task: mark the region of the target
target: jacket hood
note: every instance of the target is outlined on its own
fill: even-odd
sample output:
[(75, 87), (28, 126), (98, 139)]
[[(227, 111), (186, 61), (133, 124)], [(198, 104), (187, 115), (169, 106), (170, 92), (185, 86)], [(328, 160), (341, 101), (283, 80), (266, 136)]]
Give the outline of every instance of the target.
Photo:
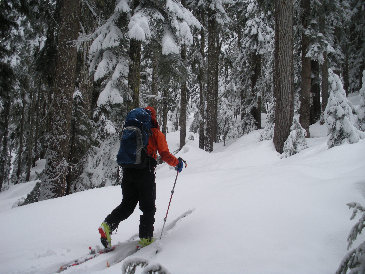
[(157, 120), (157, 116), (156, 111), (152, 106), (149, 106), (145, 108), (145, 109), (150, 111), (151, 113), (151, 115), (152, 119)]

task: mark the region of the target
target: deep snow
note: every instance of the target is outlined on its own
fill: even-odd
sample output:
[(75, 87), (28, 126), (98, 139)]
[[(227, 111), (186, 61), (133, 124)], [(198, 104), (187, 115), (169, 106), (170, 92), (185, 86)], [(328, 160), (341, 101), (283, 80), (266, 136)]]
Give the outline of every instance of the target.
[[(193, 210), (190, 215), (177, 222), (176, 226), (167, 232), (162, 240), (136, 253), (131, 257), (146, 259), (151, 265), (159, 264), (173, 273), (334, 273), (347, 251), (347, 236), (354, 221), (350, 221), (351, 212), (345, 204), (353, 201), (365, 204), (365, 139), (359, 143), (326, 149), (326, 130), (318, 124), (311, 127), (312, 138), (308, 139), (309, 148), (294, 156), (284, 159), (276, 152), (271, 141), (259, 142), (259, 131), (246, 135), (227, 146), (217, 145), (214, 152), (210, 154), (198, 149), (197, 140), (189, 142), (178, 155), (188, 161), (188, 167), (179, 175), (167, 222), (171, 222), (189, 210)], [(0, 194), (0, 273), (55, 273), (62, 264), (86, 254), (89, 246), (100, 245), (97, 228), (109, 212), (121, 202), (122, 194), (119, 186), (106, 187), (82, 192), (56, 199), (44, 201), (22, 207), (12, 207), (32, 189), (34, 182), (15, 186)], [(161, 230), (176, 172), (165, 164), (157, 168), (157, 206), (155, 230)], [(124, 261), (106, 268), (106, 263), (113, 254), (109, 253), (68, 270), (63, 273), (121, 273)], [(138, 207), (132, 216), (120, 225), (117, 233), (112, 238), (113, 243), (128, 241), (138, 231), (139, 213)], [(177, 148), (180, 133), (176, 132), (167, 135), (171, 152)], [(156, 247), (161, 249), (155, 254)]]

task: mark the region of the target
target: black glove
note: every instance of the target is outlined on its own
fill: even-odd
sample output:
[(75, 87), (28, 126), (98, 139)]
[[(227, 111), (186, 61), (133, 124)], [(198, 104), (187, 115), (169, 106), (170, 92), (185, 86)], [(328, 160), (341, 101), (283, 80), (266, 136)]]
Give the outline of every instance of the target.
[(183, 168), (183, 163), (184, 165), (183, 160), (180, 156), (178, 159), (179, 163), (175, 166), (175, 170), (179, 173), (181, 172)]

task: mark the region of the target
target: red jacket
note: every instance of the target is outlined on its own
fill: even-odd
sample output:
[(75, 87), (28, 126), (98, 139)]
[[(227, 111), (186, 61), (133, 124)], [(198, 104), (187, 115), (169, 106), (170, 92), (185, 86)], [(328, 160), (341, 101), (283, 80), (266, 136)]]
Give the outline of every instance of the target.
[(159, 130), (159, 127), (156, 118), (156, 112), (154, 108), (152, 107), (145, 108), (151, 112), (153, 128), (151, 129), (152, 133), (152, 136), (150, 136), (149, 141), (147, 147), (147, 154), (155, 159), (157, 159), (157, 152), (158, 152), (162, 159), (164, 161), (170, 165), (171, 166), (177, 166), (179, 162), (177, 158), (170, 153), (169, 150), (164, 134)]

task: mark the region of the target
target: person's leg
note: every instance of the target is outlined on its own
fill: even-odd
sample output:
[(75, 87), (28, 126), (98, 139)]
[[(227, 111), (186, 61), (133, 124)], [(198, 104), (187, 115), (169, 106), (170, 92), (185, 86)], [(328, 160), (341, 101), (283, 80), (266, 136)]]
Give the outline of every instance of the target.
[(142, 238), (149, 239), (153, 237), (154, 225), (155, 220), (154, 216), (156, 211), (155, 201), (156, 197), (156, 189), (154, 169), (153, 170), (145, 169), (141, 175), (142, 180), (139, 185), (140, 186), (139, 197), (139, 207), (143, 214), (140, 217), (139, 236), (142, 240)]
[(133, 212), (138, 202), (138, 189), (136, 186), (135, 178), (134, 177), (133, 170), (124, 170), (123, 173), (122, 186), (122, 190), (123, 196), (121, 204), (114, 209), (106, 218), (105, 221), (110, 227), (112, 231), (116, 229), (120, 222), (128, 218)]

